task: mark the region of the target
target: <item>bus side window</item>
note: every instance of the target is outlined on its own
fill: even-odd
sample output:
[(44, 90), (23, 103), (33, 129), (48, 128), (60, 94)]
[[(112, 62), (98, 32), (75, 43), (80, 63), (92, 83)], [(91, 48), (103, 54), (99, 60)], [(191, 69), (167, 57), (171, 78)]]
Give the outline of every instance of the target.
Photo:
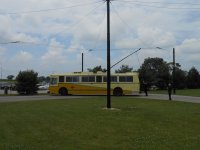
[(64, 76), (59, 76), (59, 82), (64, 82)]
[(95, 76), (83, 76), (82, 78), (82, 82), (95, 82)]
[(89, 76), (89, 82), (95, 82), (95, 76)]
[(111, 82), (117, 82), (117, 76), (111, 76)]
[(96, 76), (96, 82), (100, 83), (101, 81), (102, 83), (102, 76)]
[(73, 78), (73, 82), (81, 82), (79, 80), (79, 76), (73, 76), (75, 77), (71, 77)]
[(72, 82), (72, 77), (68, 76), (66, 76), (66, 82)]
[(133, 77), (131, 76), (127, 76), (127, 82), (133, 82)]
[(103, 76), (103, 82), (107, 82), (107, 76)]
[(124, 76), (119, 76), (119, 82), (126, 82), (126, 77)]
[(66, 76), (66, 82), (79, 82), (79, 76)]
[(131, 76), (119, 76), (119, 82), (133, 82), (133, 77)]

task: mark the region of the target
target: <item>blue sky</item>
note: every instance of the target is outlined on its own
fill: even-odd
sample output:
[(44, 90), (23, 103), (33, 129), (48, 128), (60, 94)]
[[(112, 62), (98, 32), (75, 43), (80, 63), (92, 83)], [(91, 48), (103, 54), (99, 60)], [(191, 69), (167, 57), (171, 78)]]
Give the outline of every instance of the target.
[[(41, 1), (37, 0), (0, 0), (1, 3), (0, 8), (0, 63), (2, 67), (2, 74), (5, 79), (9, 75), (17, 75), (20, 70), (32, 69), (42, 75), (48, 75), (52, 73), (59, 73), (81, 71), (81, 53), (84, 53), (84, 70), (100, 65), (106, 68), (106, 3), (102, 0), (45, 0)], [(111, 70), (116, 70), (123, 64), (130, 65), (135, 71), (142, 64), (145, 58), (150, 57), (161, 57), (166, 61), (172, 61), (172, 49), (176, 48), (176, 61), (182, 65), (182, 69), (188, 70), (193, 66), (200, 70), (200, 21), (199, 17), (200, 13), (200, 1), (194, 0), (189, 1), (185, 0), (176, 1), (172, 0), (116, 0), (111, 2), (111, 63), (113, 64), (125, 56), (142, 47), (140, 52), (130, 57)], [(20, 43), (10, 43), (15, 41), (20, 41)], [(161, 46), (162, 50), (155, 49)]]

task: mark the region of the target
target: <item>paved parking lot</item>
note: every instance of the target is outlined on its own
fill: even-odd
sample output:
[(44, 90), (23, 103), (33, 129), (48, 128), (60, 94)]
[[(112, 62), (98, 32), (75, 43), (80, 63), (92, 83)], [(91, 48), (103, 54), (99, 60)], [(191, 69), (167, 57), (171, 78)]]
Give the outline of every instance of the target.
[[(87, 96), (58, 96), (42, 95), (36, 95), (32, 96), (0, 96), (0, 102), (9, 102), (24, 101), (41, 100), (53, 100), (64, 99), (87, 98)], [(200, 97), (183, 96), (176, 95), (172, 95), (172, 101), (178, 101), (194, 103), (200, 103)], [(168, 95), (160, 94), (149, 94), (149, 96), (144, 96), (146, 95), (142, 94), (138, 96), (131, 96), (129, 97), (133, 99), (138, 98), (154, 99), (163, 100), (169, 100), (169, 99)]]
[[(172, 95), (172, 101), (180, 101), (187, 102), (196, 103), (200, 103), (200, 97), (185, 96), (176, 95)], [(166, 94), (149, 94), (148, 96), (140, 95), (139, 98), (156, 99), (163, 100), (169, 100), (169, 96)]]
[[(12, 90), (8, 90), (8, 94), (17, 94), (17, 92)], [(39, 90), (38, 93), (47, 93), (47, 90)], [(0, 94), (4, 94), (4, 90), (0, 90)]]
[(34, 96), (0, 96), (0, 103), (3, 102), (10, 102), (25, 101), (30, 101), (45, 100), (52, 100), (67, 99), (71, 99), (80, 98), (80, 96), (58, 96), (42, 95), (36, 95)]

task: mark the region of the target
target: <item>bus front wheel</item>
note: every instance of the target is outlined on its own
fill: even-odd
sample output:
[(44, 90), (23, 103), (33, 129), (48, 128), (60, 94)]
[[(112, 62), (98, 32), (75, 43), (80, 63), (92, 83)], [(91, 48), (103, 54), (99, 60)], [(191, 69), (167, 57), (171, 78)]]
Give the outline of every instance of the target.
[(60, 95), (64, 96), (68, 95), (68, 92), (66, 88), (60, 88), (59, 93)]
[(123, 91), (122, 88), (118, 87), (116, 87), (113, 91), (113, 95), (116, 96), (122, 96), (123, 95)]

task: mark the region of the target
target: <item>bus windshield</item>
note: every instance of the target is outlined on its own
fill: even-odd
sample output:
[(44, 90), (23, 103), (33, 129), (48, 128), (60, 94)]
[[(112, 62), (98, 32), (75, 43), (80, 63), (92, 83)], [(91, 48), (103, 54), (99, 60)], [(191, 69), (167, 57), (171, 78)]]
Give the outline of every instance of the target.
[(56, 79), (58, 78), (51, 78), (50, 81), (50, 85), (57, 85), (58, 80)]

